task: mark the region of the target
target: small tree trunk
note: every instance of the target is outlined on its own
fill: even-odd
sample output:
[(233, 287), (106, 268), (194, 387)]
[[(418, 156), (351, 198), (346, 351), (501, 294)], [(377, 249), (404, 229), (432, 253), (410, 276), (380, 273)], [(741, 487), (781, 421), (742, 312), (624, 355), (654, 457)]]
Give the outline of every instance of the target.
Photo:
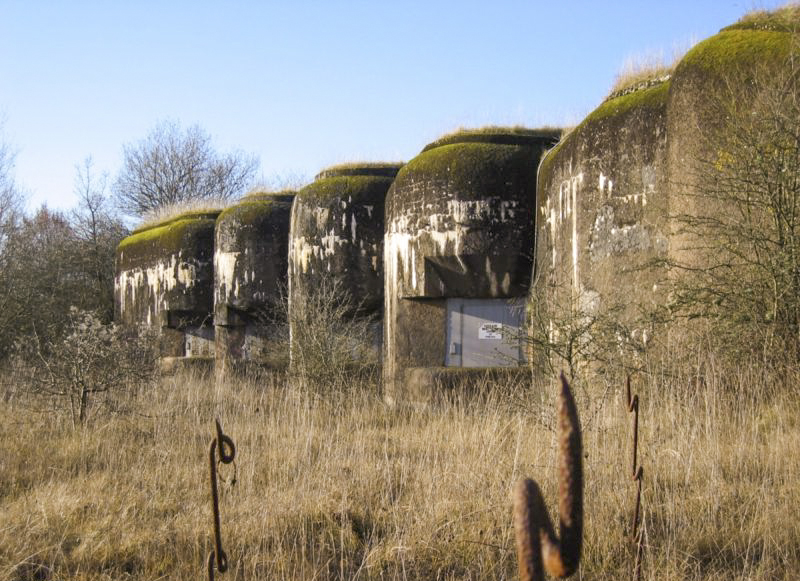
[(76, 427), (76, 418), (75, 399), (74, 394), (70, 392), (69, 400), (70, 398), (70, 407), (72, 427), (73, 431)]
[(82, 386), (81, 391), (79, 411), (79, 421), (82, 426), (85, 421), (86, 417), (89, 398), (89, 392), (86, 386)]

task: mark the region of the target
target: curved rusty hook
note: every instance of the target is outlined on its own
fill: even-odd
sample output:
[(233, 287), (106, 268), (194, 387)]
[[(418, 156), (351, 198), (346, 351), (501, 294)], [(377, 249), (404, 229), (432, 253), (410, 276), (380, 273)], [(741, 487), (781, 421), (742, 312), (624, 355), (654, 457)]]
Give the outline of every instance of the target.
[(214, 568), (222, 574), (228, 570), (228, 557), (222, 547), (219, 504), (219, 499), (217, 479), (217, 463), (216, 452), (219, 447), (219, 461), (228, 464), (234, 460), (236, 451), (232, 439), (223, 433), (219, 420), (215, 420), (216, 436), (211, 442), (209, 448), (209, 468), (213, 516), (214, 549), (208, 554), (207, 565), (209, 581), (214, 581)]
[(558, 411), (559, 431), (558, 473), (559, 477), (559, 524), (560, 540), (556, 535), (540, 490), (536, 482), (530, 479), (524, 479), (518, 482), (514, 491), (514, 522), (520, 581), (540, 581), (544, 579), (544, 571), (555, 577), (567, 577), (576, 571), (579, 564), (582, 546), (583, 512), (583, 480), (580, 424), (574, 399), (568, 382), (562, 372)]
[[(234, 460), (236, 451), (234, 443), (231, 438), (223, 433), (219, 420), (215, 418), (215, 424), (217, 437), (216, 441), (221, 443), (219, 445), (220, 461), (226, 464), (230, 463)], [(227, 451), (225, 450), (227, 445)]]

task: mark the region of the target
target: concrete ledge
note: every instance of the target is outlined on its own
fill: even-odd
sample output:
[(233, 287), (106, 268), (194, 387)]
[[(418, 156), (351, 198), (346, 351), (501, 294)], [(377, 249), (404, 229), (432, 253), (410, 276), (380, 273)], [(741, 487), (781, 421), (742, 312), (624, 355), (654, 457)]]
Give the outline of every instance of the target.
[(395, 394), (389, 403), (396, 404), (426, 404), (465, 395), (475, 395), (484, 392), (486, 387), (512, 383), (531, 382), (531, 369), (527, 365), (517, 367), (421, 367), (407, 368), (404, 373), (403, 382), (400, 392)]
[(196, 374), (202, 377), (210, 376), (214, 372), (215, 359), (212, 357), (162, 357), (159, 362), (161, 375), (173, 375), (182, 372), (188, 372)]

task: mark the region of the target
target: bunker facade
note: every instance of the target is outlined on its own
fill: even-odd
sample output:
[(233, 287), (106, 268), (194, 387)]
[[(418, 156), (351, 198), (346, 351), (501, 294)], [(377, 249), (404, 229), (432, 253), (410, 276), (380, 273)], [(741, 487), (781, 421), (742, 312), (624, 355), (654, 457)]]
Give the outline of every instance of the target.
[[(668, 220), (669, 190), (667, 175), (667, 108), (670, 80), (665, 76), (612, 95), (564, 139), (542, 162), (539, 177), (536, 249), (537, 255), (536, 281), (530, 299), (538, 319), (531, 322), (531, 332), (546, 334), (538, 340), (553, 345), (577, 343), (581, 350), (588, 341), (598, 342), (603, 312), (612, 318), (634, 320), (640, 303), (655, 304), (664, 298), (659, 291), (662, 272), (643, 267), (648, 263), (667, 256), (670, 227)], [(639, 346), (650, 339), (651, 330), (633, 326), (627, 336), (613, 337), (613, 341), (635, 341)], [(584, 325), (575, 325), (576, 320), (586, 321)]]
[(714, 103), (726, 99), (736, 100), (759, 67), (779, 66), (790, 50), (790, 27), (774, 14), (733, 25), (692, 48), (672, 70), (615, 91), (544, 158), (538, 175), (537, 272), (530, 299), (541, 319), (533, 324), (550, 344), (599, 345), (630, 354), (644, 352), (655, 335), (664, 340), (679, 327), (661, 325), (650, 315), (670, 302), (669, 287), (676, 273), (667, 264), (691, 265), (697, 249), (708, 246), (708, 241), (687, 238), (685, 225), (693, 220), (722, 215), (732, 210), (723, 203), (715, 204), (698, 193), (702, 187), (698, 162), (719, 159), (721, 145), (712, 138), (727, 123)]
[[(752, 87), (769, 83), (775, 76), (792, 74), (789, 59), (797, 54), (800, 44), (800, 6), (791, 5), (773, 12), (757, 13), (723, 29), (717, 34), (696, 44), (675, 67), (669, 101), (668, 116), (669, 145), (668, 150), (669, 178), (673, 190), (669, 212), (671, 216), (690, 213), (696, 215), (719, 210), (729, 212), (730, 207), (699, 208), (697, 194), (703, 186), (704, 171), (698, 166), (709, 160), (719, 160), (722, 144), (718, 138), (720, 130), (735, 123), (741, 130), (742, 122), (722, 117), (755, 115), (754, 104), (749, 101), (753, 94)], [(674, 259), (685, 261), (691, 243), (674, 227), (669, 255)], [(730, 108), (717, 106), (720, 101), (738, 103)], [(701, 204), (709, 204), (709, 198), (705, 195)]]
[(256, 192), (246, 196), (220, 214), (216, 222), (214, 261), (214, 312), (216, 369), (219, 376), (231, 370), (255, 366), (270, 369), (282, 369), (288, 362), (288, 347), (280, 332), (285, 311), (281, 302), (285, 300), (287, 277), (290, 215), (295, 192), (267, 193)]
[[(562, 139), (559, 131), (494, 128), (458, 132), (431, 143), (408, 164), (352, 164), (326, 169), (292, 199), (291, 193), (249, 195), (224, 212), (191, 212), (135, 231), (118, 246), (115, 287), (115, 317), (122, 324), (145, 324), (161, 328), (161, 353), (166, 360), (216, 360), (220, 368), (256, 359), (273, 368), (280, 363), (264, 354), (272, 348), (261, 318), (279, 298), (280, 286), (288, 285), (289, 314), (318, 292), (350, 297), (351, 317), (371, 316), (376, 318), (374, 348), (383, 352), (385, 398), (391, 402), (429, 401), (435, 384), (488, 371), (498, 375), (527, 367), (541, 369), (536, 344), (581, 352), (599, 345), (614, 352), (643, 352), (655, 336), (669, 336), (672, 328), (641, 315), (670, 301), (671, 264), (692, 265), (693, 253), (704, 240), (690, 239), (676, 216), (712, 217), (726, 213), (725, 203), (698, 202), (703, 186), (697, 160), (725, 163), (725, 151), (711, 138), (735, 119), (714, 103), (738, 103), (758, 79), (789, 68), (786, 58), (796, 53), (799, 10), (792, 6), (742, 20), (692, 48), (672, 71), (660, 72), (618, 89)], [(727, 110), (750, 116), (747, 104)]]
[(116, 256), (115, 299), (115, 318), (123, 324), (152, 326), (160, 329), (160, 351), (164, 365), (185, 364), (189, 360), (202, 365), (210, 362), (214, 355), (213, 318), (213, 254), (215, 222), (219, 212), (191, 212), (136, 230), (118, 245)]
[(336, 166), (320, 172), (313, 182), (298, 192), (292, 209), (289, 257), (290, 314), (301, 308), (305, 298), (316, 292), (327, 292), (332, 300), (346, 300), (352, 309), (348, 316), (359, 317), (371, 317), (375, 319), (373, 343), (378, 354), (380, 350), (383, 297), (383, 268), (384, 204), (386, 193), (402, 164), (365, 163)]
[(428, 401), (434, 384), (455, 369), (470, 368), (474, 370), (521, 366), (525, 358), (519, 336), (532, 269), (533, 229), (537, 165), (544, 151), (558, 140), (559, 131), (492, 128), (480, 131), (463, 131), (431, 143), (399, 172), (386, 199), (385, 273), (384, 380), (388, 402)]

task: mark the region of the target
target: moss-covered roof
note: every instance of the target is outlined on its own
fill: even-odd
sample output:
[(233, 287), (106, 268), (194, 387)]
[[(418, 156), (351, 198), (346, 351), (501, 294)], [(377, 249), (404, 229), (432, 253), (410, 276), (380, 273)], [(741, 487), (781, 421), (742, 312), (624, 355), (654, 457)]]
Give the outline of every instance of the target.
[(532, 129), (521, 127), (508, 127), (488, 126), (483, 128), (471, 129), (462, 129), (442, 137), (424, 147), (422, 151), (425, 152), (442, 146), (463, 143), (480, 143), (500, 145), (540, 145), (544, 142), (555, 143), (560, 137), (562, 132), (561, 128), (546, 128)]
[(723, 29), (717, 34), (699, 43), (688, 52), (675, 67), (671, 74), (646, 80), (614, 92), (598, 107), (587, 116), (573, 131), (569, 133), (546, 155), (541, 164), (539, 172), (546, 175), (558, 151), (570, 141), (573, 135), (579, 134), (589, 125), (623, 115), (636, 110), (657, 110), (667, 105), (670, 90), (674, 79), (678, 79), (690, 69), (697, 71), (702, 75), (707, 71), (716, 73), (761, 61), (775, 60), (787, 56), (791, 47), (793, 30), (800, 30), (800, 5), (795, 4), (772, 12), (757, 12), (745, 17), (737, 23)]
[(296, 194), (295, 192), (289, 190), (275, 193), (261, 192), (251, 193), (244, 197), (235, 204), (222, 211), (217, 218), (218, 224), (227, 220), (233, 219), (241, 223), (251, 223), (259, 218), (268, 216), (276, 209), (286, 209), (290, 207)]
[(296, 190), (288, 190), (275, 191), (262, 191), (258, 190), (250, 192), (241, 198), (238, 203), (245, 201), (264, 200), (273, 201), (277, 201), (280, 199), (286, 199), (290, 201), (296, 194)]
[(348, 163), (340, 164), (324, 169), (315, 176), (315, 180), (321, 180), (334, 177), (359, 176), (368, 176), (394, 178), (400, 169), (404, 164), (401, 162), (368, 162), (364, 163)]
[(672, 67), (665, 67), (652, 71), (652, 75), (632, 75), (629, 81), (620, 83), (616, 89), (612, 91), (604, 101), (608, 101), (639, 91), (658, 86), (670, 79), (673, 71)]
[(739, 66), (745, 64), (752, 64), (760, 60), (770, 60), (787, 56), (791, 45), (791, 34), (768, 29), (740, 28), (725, 29), (716, 35), (699, 43), (688, 52), (678, 65), (676, 75), (690, 67), (696, 67), (711, 71), (722, 72), (734, 66)]
[(440, 179), (447, 181), (449, 190), (459, 192), (496, 192), (498, 185), (513, 182), (518, 184), (535, 183), (535, 171), (539, 158), (550, 142), (538, 142), (538, 147), (531, 147), (529, 143), (523, 145), (486, 142), (458, 142), (424, 150), (406, 165), (399, 174), (395, 182), (395, 195), (401, 198), (406, 195), (416, 196), (412, 191), (405, 188), (405, 181)]
[(198, 211), (187, 211), (168, 218), (159, 222), (150, 224), (134, 229), (130, 238), (148, 231), (166, 227), (178, 222), (189, 220), (201, 220), (208, 219), (215, 220), (222, 210), (200, 210)]
[(581, 124), (582, 125), (612, 116), (622, 115), (635, 108), (651, 108), (663, 106), (667, 101), (670, 84), (670, 80), (665, 80), (646, 85), (642, 88), (622, 94), (616, 97), (610, 98), (605, 101), (591, 113), (587, 117)]
[(635, 110), (643, 111), (650, 110), (654, 111), (666, 106), (668, 99), (671, 83), (671, 79), (644, 84), (639, 88), (607, 99), (584, 119), (574, 130), (566, 134), (562, 140), (544, 156), (539, 169), (540, 174), (546, 174), (557, 153), (574, 135), (578, 135), (588, 126), (601, 121), (624, 115)]
[(733, 66), (750, 65), (758, 61), (778, 59), (787, 56), (800, 31), (800, 4), (792, 4), (773, 11), (758, 11), (750, 13), (736, 23), (724, 28), (717, 34), (699, 43), (688, 52), (678, 65), (678, 70), (695, 67), (717, 72), (722, 72)]
[(181, 250), (194, 233), (206, 230), (211, 231), (213, 241), (213, 230), (219, 211), (209, 212), (188, 212), (172, 218), (163, 222), (138, 229), (120, 242), (117, 248), (118, 254), (125, 252), (125, 263), (136, 264), (146, 262), (151, 258), (157, 258), (163, 254), (175, 252)]
[(305, 202), (324, 205), (334, 200), (350, 199), (354, 202), (370, 202), (384, 197), (394, 178), (394, 173), (392, 176), (376, 175), (341, 175), (319, 178), (298, 192), (297, 197)]

